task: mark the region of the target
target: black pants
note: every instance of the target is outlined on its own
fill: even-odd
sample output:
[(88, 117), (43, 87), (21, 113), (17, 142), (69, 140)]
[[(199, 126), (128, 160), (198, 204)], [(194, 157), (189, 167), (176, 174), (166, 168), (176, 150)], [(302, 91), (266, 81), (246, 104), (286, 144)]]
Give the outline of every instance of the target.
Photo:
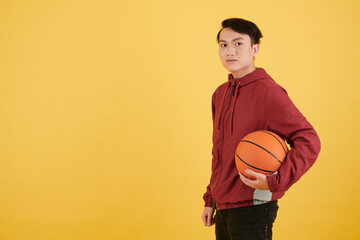
[(272, 240), (272, 227), (277, 215), (278, 208), (277, 201), (274, 201), (263, 204), (251, 206), (235, 208), (223, 210), (216, 210), (215, 222), (215, 226), (216, 240)]

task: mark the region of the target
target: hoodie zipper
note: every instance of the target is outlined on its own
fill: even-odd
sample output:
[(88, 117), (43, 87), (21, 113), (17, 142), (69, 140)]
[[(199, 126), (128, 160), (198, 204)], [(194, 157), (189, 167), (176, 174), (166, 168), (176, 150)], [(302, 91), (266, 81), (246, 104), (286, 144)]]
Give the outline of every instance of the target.
[[(219, 183), (222, 176), (223, 168), (222, 151), (224, 140), (224, 127), (222, 127), (221, 132), (221, 144), (220, 146), (218, 158), (221, 159), (221, 168), (219, 177), (217, 182), (213, 190), (213, 198), (216, 204), (215, 191)], [(235, 86), (236, 88), (235, 79), (234, 82), (232, 84), (232, 91), (229, 103), (227, 105), (226, 109), (220, 117), (219, 122), (219, 129), (220, 131), (220, 126), (224, 124), (222, 123), (225, 121), (220, 122), (221, 119), (222, 121), (226, 114), (229, 110), (232, 104), (232, 100), (233, 101), (237, 100), (232, 98), (235, 94)], [(222, 108), (225, 107), (225, 102), (227, 99), (227, 91), (226, 90), (224, 100), (222, 106)]]

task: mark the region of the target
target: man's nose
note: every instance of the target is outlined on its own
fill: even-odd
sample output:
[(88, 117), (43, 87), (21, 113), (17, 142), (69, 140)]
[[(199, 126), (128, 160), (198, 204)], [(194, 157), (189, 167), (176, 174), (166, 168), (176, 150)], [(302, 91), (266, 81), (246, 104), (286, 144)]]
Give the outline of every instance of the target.
[(231, 46), (228, 46), (226, 54), (227, 56), (231, 56), (235, 54), (235, 48)]

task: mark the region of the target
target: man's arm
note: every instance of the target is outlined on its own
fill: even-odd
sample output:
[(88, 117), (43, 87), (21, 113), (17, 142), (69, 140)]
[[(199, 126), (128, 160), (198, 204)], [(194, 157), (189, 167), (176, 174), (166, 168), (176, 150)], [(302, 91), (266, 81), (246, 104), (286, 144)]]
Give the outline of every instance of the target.
[(298, 181), (303, 174), (312, 166), (317, 158), (320, 151), (320, 140), (316, 132), (312, 126), (295, 106), (288, 96), (285, 90), (278, 86), (268, 92), (266, 107), (266, 111), (268, 130), (272, 131), (285, 138), (288, 144), (290, 144), (291, 148), (277, 174), (266, 176), (270, 192), (287, 191), (294, 183)]

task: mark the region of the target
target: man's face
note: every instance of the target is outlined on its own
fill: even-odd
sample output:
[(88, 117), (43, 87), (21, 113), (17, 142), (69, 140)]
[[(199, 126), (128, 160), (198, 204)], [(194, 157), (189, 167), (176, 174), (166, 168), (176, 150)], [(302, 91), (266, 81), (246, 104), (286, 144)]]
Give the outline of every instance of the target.
[(257, 54), (259, 48), (258, 44), (251, 45), (251, 41), (250, 37), (246, 34), (242, 34), (235, 31), (230, 28), (225, 28), (220, 32), (219, 43), (219, 53), (223, 66), (236, 78), (242, 77), (247, 74), (255, 70), (254, 63), (254, 59)]

